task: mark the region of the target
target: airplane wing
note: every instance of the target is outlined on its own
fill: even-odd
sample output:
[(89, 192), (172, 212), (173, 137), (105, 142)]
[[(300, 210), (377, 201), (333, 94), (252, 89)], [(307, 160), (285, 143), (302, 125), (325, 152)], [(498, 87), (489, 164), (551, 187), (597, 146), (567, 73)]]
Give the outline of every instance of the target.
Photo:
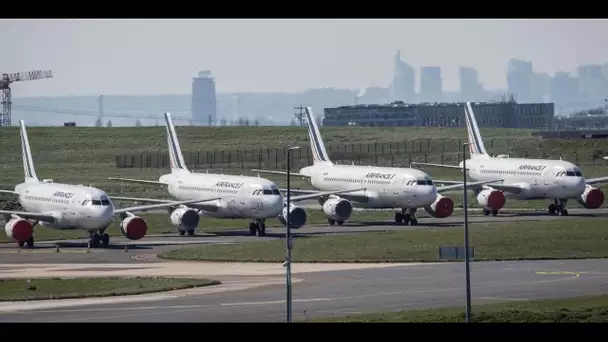
[(148, 205), (131, 207), (116, 209), (113, 213), (118, 214), (129, 212), (143, 211), (151, 209), (162, 208), (185, 204), (192, 204), (213, 201), (217, 200), (222, 198), (212, 198), (208, 199), (200, 199), (184, 201), (174, 201), (157, 204)]
[(138, 183), (142, 184), (161, 185), (169, 185), (166, 183), (156, 181), (146, 180), (140, 180), (136, 179), (122, 178), (110, 177), (107, 179), (113, 180), (117, 180), (127, 182)]
[[(272, 174), (287, 175), (287, 172), (285, 171), (266, 170), (258, 169), (251, 169), (252, 173), (253, 172), (267, 173)], [(290, 175), (300, 177), (311, 177), (311, 176), (298, 173), (290, 172)]]
[(0, 194), (1, 193), (13, 194), (18, 195), (18, 193), (14, 191), (8, 190), (0, 190)]
[[(502, 184), (492, 184), (494, 183), (503, 180), (493, 180), (489, 181), (467, 182), (467, 187), (475, 187), (481, 185), (488, 185), (494, 188), (498, 188), (498, 186), (502, 186)], [(448, 185), (439, 187), (437, 187), (437, 191), (440, 193), (446, 191), (454, 190), (457, 189), (465, 187), (463, 182), (454, 182), (455, 184)]]
[(363, 191), (367, 189), (365, 188), (361, 188), (357, 189), (344, 190), (336, 191), (320, 191), (304, 195), (294, 196), (290, 196), (290, 202), (296, 202), (310, 199), (314, 199), (319, 197), (333, 195), (337, 195), (341, 194), (354, 192), (359, 191)]
[(113, 196), (109, 196), (112, 200), (116, 200), (135, 201), (145, 202), (158, 203), (172, 203), (175, 201), (173, 200), (159, 199), (147, 198), (127, 197)]
[[(290, 189), (291, 192), (295, 193), (312, 194), (320, 192), (317, 190), (308, 190), (292, 188), (293, 189)], [(287, 192), (287, 189), (285, 188), (278, 189), (283, 192)]]
[(436, 164), (432, 163), (426, 163), (412, 162), (411, 165), (419, 165), (426, 166), (439, 167), (457, 169), (462, 170), (462, 167), (457, 165)]
[[(42, 221), (51, 223), (55, 221), (55, 219), (52, 215), (48, 214), (31, 212), (15, 211), (10, 211), (0, 210), (0, 215), (8, 215), (6, 216), (15, 215), (25, 219), (30, 219), (38, 221)], [(7, 221), (9, 220), (8, 218)]]
[(600, 177), (596, 178), (586, 179), (586, 184), (593, 185), (593, 184), (602, 183), (608, 182), (608, 177)]

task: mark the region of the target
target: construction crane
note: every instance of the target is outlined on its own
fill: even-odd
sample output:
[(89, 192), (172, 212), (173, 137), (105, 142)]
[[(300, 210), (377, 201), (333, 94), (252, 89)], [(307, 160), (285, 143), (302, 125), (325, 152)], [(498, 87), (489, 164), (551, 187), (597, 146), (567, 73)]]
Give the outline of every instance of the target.
[(52, 78), (53, 75), (51, 70), (36, 70), (32, 71), (7, 74), (7, 73), (2, 74), (2, 78), (0, 80), (0, 90), (2, 90), (2, 111), (0, 114), (0, 127), (5, 126), (11, 126), (11, 105), (12, 105), (10, 84), (14, 82)]

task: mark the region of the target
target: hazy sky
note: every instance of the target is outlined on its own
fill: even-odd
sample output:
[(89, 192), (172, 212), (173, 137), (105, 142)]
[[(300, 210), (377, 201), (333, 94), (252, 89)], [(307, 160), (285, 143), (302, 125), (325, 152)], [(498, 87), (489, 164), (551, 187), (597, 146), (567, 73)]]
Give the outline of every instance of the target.
[(1, 73), (38, 69), (53, 69), (54, 79), (13, 84), (13, 96), (49, 96), (72, 95), (191, 93), (191, 79), (199, 70), (210, 69), (215, 76), (218, 92), (294, 92), (316, 87), (363, 89), (369, 86), (387, 86), (393, 77), (393, 57), (397, 49), (401, 49), (402, 58), (417, 69), (422, 66), (441, 66), (445, 90), (458, 91), (458, 65), (472, 66), (478, 69), (481, 81), (487, 89), (506, 89), (505, 75), (509, 58), (514, 57), (532, 61), (538, 72), (574, 71), (577, 65), (587, 63), (602, 64), (608, 60), (608, 20), (284, 20), (0, 20), (0, 39), (5, 47), (0, 54)]

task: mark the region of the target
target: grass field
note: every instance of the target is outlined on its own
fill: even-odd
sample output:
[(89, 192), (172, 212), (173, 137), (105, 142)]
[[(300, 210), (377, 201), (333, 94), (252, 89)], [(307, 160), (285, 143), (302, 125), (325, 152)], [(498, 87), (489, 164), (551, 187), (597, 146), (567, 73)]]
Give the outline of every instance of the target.
[[(131, 195), (157, 197), (167, 197), (166, 191), (156, 186), (143, 186), (112, 181), (108, 177), (138, 178), (155, 180), (169, 170), (164, 169), (142, 168), (117, 169), (116, 164), (116, 155), (146, 152), (167, 152), (165, 127), (134, 127), (101, 128), (85, 127), (30, 127), (28, 133), (38, 176), (66, 183), (92, 185), (100, 188), (112, 195)], [(608, 162), (600, 159), (590, 163), (588, 156), (608, 154), (608, 140), (545, 140), (530, 136), (530, 130), (499, 129), (483, 128), (482, 132), (490, 153), (508, 153), (512, 155), (540, 157), (543, 153), (555, 158), (562, 154), (565, 159), (578, 161), (587, 177), (593, 177), (608, 174)], [(281, 147), (298, 144), (304, 147), (308, 145), (307, 129), (298, 127), (177, 127), (182, 149), (185, 153), (199, 151), (222, 151)], [(328, 127), (321, 130), (327, 145), (384, 142), (409, 142), (427, 152), (416, 154), (412, 160), (423, 161), (436, 162), (455, 163), (456, 153), (452, 152), (445, 154), (440, 150), (454, 147), (453, 139), (465, 139), (465, 128), (430, 128), (426, 127), (402, 128)], [(16, 127), (2, 127), (0, 131), (2, 162), (0, 166), (0, 189), (13, 189), (23, 178), (19, 133)], [(232, 174), (253, 174), (249, 170), (258, 166), (256, 162), (242, 166), (235, 164), (230, 167), (214, 164), (208, 171)], [(460, 180), (462, 174), (456, 171), (434, 168), (421, 168), (436, 179)], [(546, 201), (524, 201), (507, 201), (506, 208), (547, 208)], [(391, 158), (397, 166), (405, 165), (409, 160), (405, 153)], [(302, 179), (294, 178), (291, 186), (306, 189), (312, 188)], [(285, 177), (262, 175), (285, 187)], [(378, 161), (379, 165), (388, 166), (390, 162), (387, 155), (381, 155)], [(493, 144), (492, 139), (511, 139), (508, 144)], [(457, 206), (463, 201), (459, 192), (452, 195)], [(198, 164), (195, 171), (206, 172), (207, 166)], [(416, 140), (438, 137), (427, 144)], [(577, 207), (577, 203), (571, 201), (570, 206)]]
[[(569, 219), (569, 220), (545, 222), (541, 221), (517, 222), (507, 224), (485, 223), (470, 223), (470, 242), (475, 249), (475, 260), (494, 260), (592, 258), (608, 257), (608, 237), (605, 233), (605, 219)], [(292, 254), (294, 262), (393, 262), (438, 261), (438, 246), (462, 246), (463, 229), (442, 228), (422, 229), (368, 233), (348, 235), (315, 237), (300, 237), (295, 239)], [(252, 262), (282, 262), (285, 256), (285, 244), (282, 239), (251, 244), (214, 245), (176, 250), (160, 254), (161, 258), (183, 260), (237, 261)]]
[[(608, 322), (608, 294), (598, 296), (585, 296), (562, 299), (523, 301), (481, 305), (473, 305), (471, 317), (472, 322), (483, 323), (519, 322), (532, 323), (575, 323)], [(430, 323), (458, 323), (465, 322), (464, 306), (448, 308), (365, 314), (348, 316), (311, 319), (312, 322), (348, 322), (352, 323), (359, 322), (395, 322)]]
[(136, 277), (130, 278), (108, 277), (106, 278), (43, 278), (31, 279), (28, 286), (27, 279), (0, 279), (0, 301), (14, 301), (60, 299), (111, 296), (131, 295), (174, 290), (221, 284), (219, 281), (204, 279), (151, 277)]

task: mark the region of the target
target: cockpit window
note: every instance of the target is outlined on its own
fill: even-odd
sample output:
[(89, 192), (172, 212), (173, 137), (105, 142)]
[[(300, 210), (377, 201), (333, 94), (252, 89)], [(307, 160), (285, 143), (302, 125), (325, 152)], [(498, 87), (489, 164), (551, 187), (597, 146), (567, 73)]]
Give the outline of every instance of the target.
[(272, 190), (268, 189), (264, 189), (263, 192), (264, 195), (271, 195), (273, 194)]
[(94, 206), (101, 206), (102, 204), (101, 200), (93, 200), (91, 201)]
[(274, 195), (281, 195), (280, 191), (277, 189), (273, 189), (272, 191)]
[(575, 176), (575, 172), (573, 171), (567, 171), (566, 174), (567, 176), (571, 176), (573, 177)]
[(433, 181), (431, 180), (417, 180), (417, 185), (423, 185), (421, 186), (427, 185), (433, 186), (431, 185), (433, 185)]
[(108, 206), (110, 205), (110, 201), (107, 199), (102, 199), (101, 202), (103, 206)]
[(427, 180), (427, 185), (431, 185), (430, 186), (434, 185), (433, 181), (431, 180)]
[(582, 177), (582, 172), (578, 170), (575, 170), (575, 176), (580, 177)]

